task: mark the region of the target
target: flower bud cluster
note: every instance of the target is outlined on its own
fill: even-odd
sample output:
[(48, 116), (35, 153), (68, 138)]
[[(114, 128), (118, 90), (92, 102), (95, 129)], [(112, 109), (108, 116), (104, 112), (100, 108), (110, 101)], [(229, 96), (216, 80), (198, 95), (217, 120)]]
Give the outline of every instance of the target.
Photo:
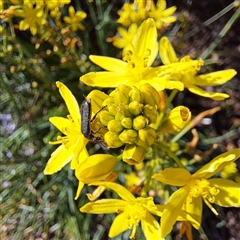
[(149, 84), (142, 84), (139, 88), (122, 85), (118, 86), (115, 90), (111, 92), (108, 98), (103, 102), (103, 106), (106, 106), (99, 114), (101, 124), (109, 129), (106, 134), (105, 132), (104, 139), (109, 148), (116, 148), (120, 147), (125, 144), (136, 145), (143, 147), (147, 147), (151, 145), (155, 142), (156, 138), (156, 133), (152, 126), (155, 121), (156, 123), (160, 101), (160, 97), (158, 91)]

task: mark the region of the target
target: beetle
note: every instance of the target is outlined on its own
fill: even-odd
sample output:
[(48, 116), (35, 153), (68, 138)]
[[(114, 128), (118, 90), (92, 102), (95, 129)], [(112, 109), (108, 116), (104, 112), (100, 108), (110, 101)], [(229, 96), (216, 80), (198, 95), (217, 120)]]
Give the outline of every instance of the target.
[(106, 148), (107, 148), (106, 144), (101, 137), (96, 137), (95, 135), (100, 129), (96, 131), (93, 131), (91, 128), (91, 122), (94, 121), (94, 120), (99, 112), (106, 107), (106, 106), (102, 108), (94, 115), (92, 119), (91, 120), (92, 110), (91, 99), (86, 97), (81, 106), (80, 112), (81, 116), (81, 131), (85, 138), (86, 138), (93, 142), (98, 142)]

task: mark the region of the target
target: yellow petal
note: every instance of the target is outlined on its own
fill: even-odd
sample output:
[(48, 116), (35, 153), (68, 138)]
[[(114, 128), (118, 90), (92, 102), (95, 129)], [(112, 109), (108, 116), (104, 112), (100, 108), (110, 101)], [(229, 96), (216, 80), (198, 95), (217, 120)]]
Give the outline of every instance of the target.
[(126, 73), (127, 65), (127, 63), (121, 60), (115, 58), (102, 56), (90, 55), (89, 57), (92, 62), (106, 70), (111, 72), (122, 73)]
[(178, 106), (173, 109), (165, 116), (161, 125), (161, 131), (166, 132), (171, 134), (175, 134), (179, 132), (185, 127), (188, 125), (191, 119), (191, 114), (190, 110), (186, 107), (182, 106)]
[(214, 178), (216, 179), (210, 179), (209, 181), (211, 185), (212, 186), (216, 188), (221, 191), (215, 196), (215, 200), (214, 203), (223, 207), (240, 207), (240, 185), (230, 180), (218, 178)]
[(102, 104), (104, 100), (108, 97), (108, 95), (101, 91), (97, 90), (94, 90), (90, 92), (86, 97), (91, 99), (92, 107), (92, 113), (93, 115), (97, 113), (102, 107)]
[(195, 222), (191, 221), (193, 226), (195, 229), (199, 229), (201, 225), (202, 220), (203, 202), (201, 197), (200, 196), (196, 198), (192, 198), (192, 202), (186, 201), (186, 212), (192, 217), (190, 218), (188, 217), (186, 217), (190, 220), (192, 218), (196, 221)]
[(126, 84), (130, 81), (133, 81), (134, 79), (134, 75), (130, 75), (123, 72), (91, 72), (89, 73), (84, 75), (79, 79), (87, 85), (95, 87), (97, 86), (100, 87), (105, 87), (112, 88), (116, 87), (121, 84)]
[(209, 178), (215, 174), (220, 171), (227, 165), (231, 162), (233, 162), (237, 160), (240, 156), (240, 148), (237, 148), (230, 151), (224, 153), (216, 157), (208, 163), (206, 164), (200, 169), (195, 173), (192, 176), (192, 178)]
[(130, 202), (135, 201), (135, 199), (134, 195), (125, 188), (122, 186), (116, 183), (108, 182), (95, 182), (90, 184), (90, 185), (103, 186), (107, 187), (108, 188), (109, 188), (117, 193), (120, 197), (126, 201)]
[(74, 197), (75, 200), (78, 199), (78, 198), (80, 195), (83, 188), (85, 184), (83, 182), (79, 181), (77, 192), (75, 198)]
[(227, 69), (229, 70), (224, 70), (210, 73), (206, 74), (203, 74), (195, 77), (194, 80), (195, 84), (199, 86), (211, 86), (222, 85), (233, 78), (237, 73), (234, 69)]
[(176, 54), (168, 38), (166, 37), (162, 37), (160, 41), (160, 45), (159, 50), (160, 57), (163, 63), (163, 64), (167, 64), (171, 63), (178, 62), (178, 59)]
[(69, 128), (70, 128), (71, 124), (70, 120), (66, 118), (60, 117), (50, 117), (49, 120), (52, 124), (60, 130), (63, 134), (67, 135), (66, 129)]
[(191, 178), (191, 174), (186, 170), (181, 168), (167, 168), (162, 171), (162, 172), (154, 174), (152, 177), (159, 181), (164, 183), (167, 184), (175, 186), (183, 186), (187, 184)]
[(126, 202), (122, 200), (116, 199), (102, 199), (94, 202), (91, 202), (86, 204), (82, 207), (80, 209), (81, 212), (84, 212), (94, 214), (104, 214), (120, 212), (125, 208), (126, 204)]
[(66, 164), (70, 162), (73, 157), (73, 154), (72, 147), (71, 147), (68, 149), (65, 148), (64, 145), (60, 145), (51, 155), (51, 157), (47, 163), (46, 168), (45, 166), (44, 173), (45, 175), (52, 174), (53, 174), (61, 170)]
[(146, 57), (146, 53), (149, 52), (147, 64), (147, 66), (151, 66), (157, 55), (158, 48), (157, 45), (157, 31), (155, 23), (153, 19), (149, 18), (143, 22), (139, 28), (132, 42), (135, 51), (137, 56), (141, 59), (147, 58)]
[(74, 120), (75, 123), (79, 125), (80, 125), (80, 109), (77, 101), (71, 92), (64, 84), (60, 82), (56, 82), (56, 84), (59, 89), (59, 91), (65, 102), (70, 113), (70, 114)]
[(161, 222), (161, 237), (165, 238), (167, 234), (171, 232), (172, 229), (174, 224), (176, 221), (178, 216), (181, 211), (183, 205), (187, 197), (188, 193), (188, 188), (187, 190), (184, 186), (183, 188), (181, 188), (172, 194), (167, 203), (165, 207), (165, 209), (162, 215)]
[(186, 88), (193, 93), (199, 95), (203, 97), (206, 97), (212, 99), (216, 101), (221, 101), (227, 98), (229, 98), (229, 95), (228, 94), (213, 92), (208, 92), (194, 85), (189, 85), (191, 84), (187, 85), (186, 84)]
[(156, 220), (150, 213), (146, 212), (146, 216), (141, 222), (141, 226), (146, 239), (160, 239), (160, 226), (158, 222)]
[(78, 141), (73, 150), (74, 156), (71, 162), (70, 168), (74, 170), (77, 169), (78, 165), (87, 158), (89, 157), (88, 150), (87, 152), (86, 145), (88, 141), (82, 134), (78, 139)]
[(119, 160), (115, 157), (109, 154), (97, 154), (90, 156), (83, 161), (80, 162), (76, 170), (75, 174), (77, 178), (81, 181), (85, 183), (90, 183), (102, 180), (105, 180), (108, 175), (112, 172), (118, 163)]
[(123, 212), (119, 214), (114, 220), (109, 231), (109, 237), (112, 238), (129, 229), (128, 220), (127, 222), (128, 218), (128, 217), (127, 213)]

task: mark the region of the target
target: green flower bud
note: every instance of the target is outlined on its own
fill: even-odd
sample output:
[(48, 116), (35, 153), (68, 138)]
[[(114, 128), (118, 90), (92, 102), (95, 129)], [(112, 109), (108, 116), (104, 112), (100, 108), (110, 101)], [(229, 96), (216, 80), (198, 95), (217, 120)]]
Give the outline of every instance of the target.
[(133, 125), (132, 118), (125, 117), (125, 119), (124, 117), (121, 121), (121, 124), (124, 128), (131, 129)]
[(140, 102), (138, 103), (143, 103), (143, 101), (144, 99), (142, 94), (140, 90), (135, 87), (131, 87), (133, 88), (129, 91), (129, 94), (128, 94), (130, 98), (130, 102), (135, 101)]
[(122, 146), (123, 144), (123, 143), (119, 138), (119, 134), (115, 132), (109, 131), (104, 135), (104, 140), (109, 148), (117, 148)]
[(97, 154), (90, 156), (80, 163), (77, 168), (75, 172), (76, 177), (81, 181), (86, 184), (91, 183), (96, 181), (105, 180), (111, 173), (114, 169), (118, 163), (118, 159), (115, 157), (111, 155), (107, 154)]
[(115, 116), (115, 119), (120, 121), (124, 118), (124, 114), (120, 112), (117, 112)]
[(191, 114), (190, 110), (186, 107), (182, 106), (178, 106), (171, 110), (164, 118), (161, 126), (161, 130), (167, 132), (171, 134), (174, 134), (180, 132), (184, 127), (188, 125), (191, 119)]
[(121, 91), (127, 94), (128, 96), (130, 89), (131, 91), (131, 87), (127, 85), (123, 84), (119, 85), (116, 89), (117, 91)]
[(134, 115), (136, 116), (140, 114), (141, 114), (142, 110), (143, 104), (140, 103), (136, 101), (132, 101), (128, 106), (129, 107), (129, 111)]
[(135, 118), (134, 117), (133, 124), (133, 128), (138, 131), (139, 130), (145, 128), (147, 121), (147, 120), (144, 116), (140, 115), (138, 116)]
[(123, 157), (122, 158), (124, 162), (126, 162), (131, 165), (139, 164), (143, 162), (145, 155), (145, 153), (146, 151), (144, 147), (135, 145), (136, 144), (127, 144), (124, 149), (123, 153)]
[(117, 106), (114, 102), (114, 104), (108, 105), (108, 109), (109, 113), (113, 114), (111, 115), (116, 115), (117, 111)]
[(160, 96), (157, 90), (149, 84), (147, 83), (142, 85), (141, 85), (139, 90), (140, 90), (144, 97), (144, 103), (147, 104), (151, 105), (151, 106), (155, 107), (157, 106), (158, 108), (160, 101)]
[(108, 122), (108, 126), (107, 126), (109, 131), (117, 132), (121, 132), (123, 129), (123, 127), (120, 121), (115, 119), (112, 120)]
[(103, 100), (102, 106), (109, 106), (113, 104), (115, 104), (114, 99), (114, 97), (109, 95), (104, 101)]
[(104, 110), (100, 112), (99, 115), (100, 120), (102, 125), (107, 126), (109, 121), (114, 119), (114, 116), (107, 111), (105, 110)]
[(143, 108), (143, 114), (149, 121), (149, 123), (153, 123), (156, 122), (157, 116), (157, 112), (156, 108), (147, 104), (147, 106), (146, 104)]
[(138, 136), (138, 135), (137, 131), (136, 131), (132, 129), (127, 129), (125, 130), (119, 135), (119, 139), (124, 143), (133, 144), (136, 140)]
[(150, 127), (145, 127), (147, 128), (141, 129), (138, 131), (139, 137), (137, 143), (137, 145), (145, 147), (143, 146), (151, 146), (156, 140), (156, 133), (154, 129)]
[(129, 98), (127, 94), (128, 93), (126, 93), (122, 91), (116, 91), (114, 95), (114, 100), (116, 104), (129, 104)]

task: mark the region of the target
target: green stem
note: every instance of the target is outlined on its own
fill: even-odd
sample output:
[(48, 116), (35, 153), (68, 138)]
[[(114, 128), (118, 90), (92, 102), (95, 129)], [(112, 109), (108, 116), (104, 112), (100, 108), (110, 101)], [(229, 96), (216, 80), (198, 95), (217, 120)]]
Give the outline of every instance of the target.
[(172, 158), (180, 168), (185, 168), (178, 157), (165, 145), (161, 142), (158, 142), (159, 145), (162, 150), (166, 152), (168, 156)]

